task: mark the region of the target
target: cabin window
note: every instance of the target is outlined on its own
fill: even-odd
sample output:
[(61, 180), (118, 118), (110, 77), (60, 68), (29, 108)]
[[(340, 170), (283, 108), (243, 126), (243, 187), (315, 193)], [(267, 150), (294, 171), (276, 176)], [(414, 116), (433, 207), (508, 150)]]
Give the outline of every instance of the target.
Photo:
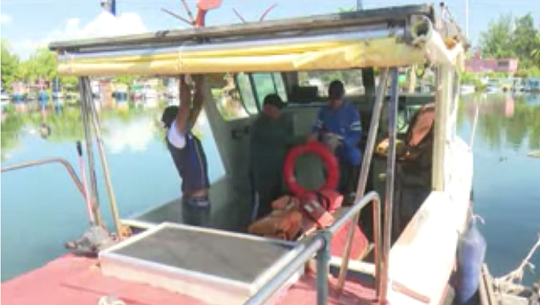
[(255, 88), (257, 99), (259, 106), (262, 110), (262, 105), (265, 97), (269, 94), (278, 94), (285, 103), (287, 100), (287, 96), (285, 87), (283, 79), (281, 73), (254, 73), (252, 75), (254, 88)]
[(277, 92), (277, 94), (281, 97), (284, 102), (287, 102), (287, 92), (283, 76), (281, 73), (274, 73), (272, 74), (273, 76), (275, 85)]
[(224, 120), (229, 121), (248, 117), (249, 115), (242, 103), (240, 96), (239, 91), (232, 75), (226, 75), (223, 78), (226, 82), (224, 87), (221, 85), (211, 88), (213, 98), (220, 113)]
[(244, 106), (250, 115), (257, 114), (260, 109), (262, 109), (262, 105), (265, 97), (269, 94), (278, 94), (285, 103), (287, 100), (287, 93), (284, 80), (281, 73), (254, 73), (252, 74), (240, 73), (236, 75), (237, 85), (240, 91), (241, 98)]
[(360, 69), (355, 69), (353, 70), (318, 71), (302, 72), (298, 72), (298, 77), (299, 85), (303, 87), (316, 87), (318, 90), (318, 95), (321, 97), (327, 97), (328, 93), (328, 87), (331, 82), (335, 80), (339, 80), (343, 82), (347, 92), (347, 94), (362, 94), (364, 90), (362, 78), (362, 73)]
[(250, 79), (248, 75), (244, 73), (240, 73), (236, 75), (236, 82), (237, 86), (240, 91), (240, 96), (244, 107), (248, 113), (252, 115), (258, 113), (258, 110), (255, 98), (251, 84)]

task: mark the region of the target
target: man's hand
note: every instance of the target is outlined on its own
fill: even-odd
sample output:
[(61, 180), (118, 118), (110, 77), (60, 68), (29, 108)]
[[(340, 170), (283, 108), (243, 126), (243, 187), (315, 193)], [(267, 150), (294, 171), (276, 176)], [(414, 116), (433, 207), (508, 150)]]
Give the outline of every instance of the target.
[(336, 148), (342, 144), (340, 137), (338, 135), (331, 133), (326, 133), (325, 135), (324, 133), (324, 137), (323, 141), (326, 146), (333, 152), (334, 152)]

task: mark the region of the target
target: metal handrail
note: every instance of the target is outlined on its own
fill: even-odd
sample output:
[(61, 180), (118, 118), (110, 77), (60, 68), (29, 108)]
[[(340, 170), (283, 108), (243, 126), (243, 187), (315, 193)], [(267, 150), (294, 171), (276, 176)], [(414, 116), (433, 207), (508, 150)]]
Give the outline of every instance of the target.
[[(311, 240), (303, 250), (284, 267), (266, 284), (254, 295), (243, 304), (246, 305), (258, 305), (263, 304), (269, 300), (306, 262), (312, 258), (314, 254), (317, 254), (317, 305), (326, 305), (328, 298), (328, 269), (330, 258), (330, 246), (332, 235), (338, 231), (368, 204), (373, 201), (375, 206), (380, 207), (380, 197), (376, 192), (372, 191), (367, 194), (356, 202), (350, 209), (335, 221), (333, 225), (328, 228), (317, 233)], [(387, 280), (379, 277), (380, 272), (381, 252), (376, 250), (376, 278), (378, 282), (377, 287), (386, 286)], [(378, 222), (379, 226), (375, 228), (375, 232), (380, 232), (380, 222)], [(380, 218), (380, 208), (378, 208), (379, 216)], [(376, 245), (376, 248), (381, 247), (381, 245)]]
[[(374, 219), (373, 226), (373, 230), (375, 238), (375, 245), (374, 249), (375, 253), (375, 263), (376, 295), (380, 303), (384, 304), (386, 300), (386, 293), (388, 280), (387, 265), (382, 263), (384, 255), (383, 250), (381, 222), (381, 202), (379, 194), (375, 191), (371, 191), (361, 198), (328, 229), (332, 235), (333, 234), (343, 227), (348, 221), (356, 219), (355, 217), (365, 206), (371, 202), (373, 202)], [(348, 269), (345, 269), (341, 275), (346, 278)], [(351, 226), (356, 224), (352, 223)]]
[[(379, 129), (379, 123), (382, 111), (388, 77), (390, 69), (386, 68), (382, 72), (376, 94), (368, 136), (363, 158), (360, 175), (357, 186), (355, 196), (355, 201), (363, 197), (365, 193), (374, 150), (375, 150), (377, 134)], [(355, 231), (353, 226), (350, 226), (347, 235), (347, 241), (344, 249), (338, 278), (337, 287), (338, 293), (341, 293), (345, 283), (349, 260), (351, 253)], [(373, 207), (374, 227), (380, 228), (381, 214), (381, 208), (380, 203)], [(374, 244), (379, 246), (382, 242), (382, 233), (374, 231)], [(351, 222), (358, 223), (360, 216), (358, 212)], [(376, 253), (381, 253), (379, 249), (375, 249)]]
[(68, 173), (79, 190), (83, 197), (85, 197), (84, 187), (82, 183), (71, 164), (66, 160), (62, 158), (50, 158), (46, 159), (43, 159), (26, 162), (21, 163), (7, 166), (1, 168), (1, 172), (11, 171), (31, 167), (48, 164), (54, 163), (58, 163), (64, 166)]
[[(324, 238), (318, 234), (310, 242), (291, 262), (284, 267), (266, 284), (243, 305), (258, 305), (263, 304), (269, 300), (300, 268), (318, 252), (323, 248), (326, 242)], [(326, 271), (325, 273), (317, 273), (317, 279), (322, 274), (326, 277)]]

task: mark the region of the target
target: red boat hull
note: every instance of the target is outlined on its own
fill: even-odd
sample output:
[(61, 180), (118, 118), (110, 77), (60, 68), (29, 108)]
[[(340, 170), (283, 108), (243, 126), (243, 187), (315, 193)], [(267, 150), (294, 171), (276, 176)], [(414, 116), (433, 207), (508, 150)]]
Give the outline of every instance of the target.
[[(4, 283), (1, 287), (3, 305), (30, 305), (34, 304), (47, 305), (97, 305), (101, 297), (112, 296), (124, 301), (126, 305), (159, 305), (166, 304), (205, 305), (202, 302), (190, 297), (145, 285), (102, 276), (96, 259), (81, 258), (68, 255), (53, 261), (43, 267)], [(338, 297), (333, 286), (335, 281), (331, 278), (329, 304), (372, 304), (368, 300), (374, 300), (374, 292), (371, 288), (352, 282), (348, 282), (342, 295)], [(316, 286), (314, 278), (310, 276), (306, 276), (291, 288), (285, 297), (279, 302), (280, 304), (309, 305), (316, 304)], [(359, 303), (361, 299), (364, 303)]]

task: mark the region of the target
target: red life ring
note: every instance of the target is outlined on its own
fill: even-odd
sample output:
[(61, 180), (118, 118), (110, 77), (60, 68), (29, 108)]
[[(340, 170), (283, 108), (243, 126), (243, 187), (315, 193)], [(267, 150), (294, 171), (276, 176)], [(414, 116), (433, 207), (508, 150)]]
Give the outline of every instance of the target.
[(308, 190), (298, 184), (294, 172), (294, 166), (298, 157), (305, 154), (313, 154), (319, 157), (325, 166), (327, 171), (327, 175), (325, 183), (318, 190), (328, 189), (335, 190), (337, 187), (339, 180), (339, 168), (337, 159), (324, 144), (317, 142), (309, 142), (309, 143), (292, 148), (287, 155), (284, 164), (284, 180), (289, 190), (296, 196), (300, 196), (313, 191), (314, 190)]

